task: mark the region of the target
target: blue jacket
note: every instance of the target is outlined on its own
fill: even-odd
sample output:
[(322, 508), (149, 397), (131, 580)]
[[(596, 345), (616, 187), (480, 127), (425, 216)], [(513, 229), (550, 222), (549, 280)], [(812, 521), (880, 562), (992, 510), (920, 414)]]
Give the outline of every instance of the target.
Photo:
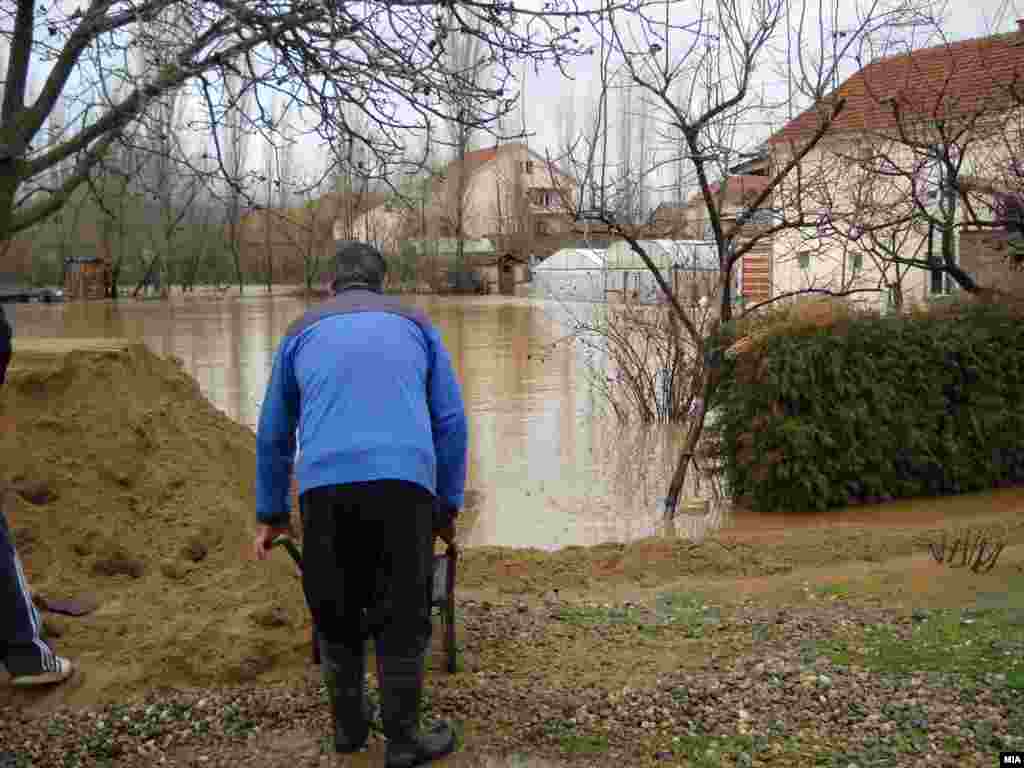
[(425, 316), (381, 295), (365, 290), (348, 290), (308, 312), (288, 329), (278, 348), (262, 407), (257, 434), (256, 516), (261, 523), (284, 525), (290, 511), (290, 477), (296, 451), (296, 429), (301, 450), (297, 470), (299, 493), (321, 486), (384, 479), (415, 482), (455, 509), (462, 507), (467, 465), (467, 425), (461, 393), (450, 358), (436, 329)]

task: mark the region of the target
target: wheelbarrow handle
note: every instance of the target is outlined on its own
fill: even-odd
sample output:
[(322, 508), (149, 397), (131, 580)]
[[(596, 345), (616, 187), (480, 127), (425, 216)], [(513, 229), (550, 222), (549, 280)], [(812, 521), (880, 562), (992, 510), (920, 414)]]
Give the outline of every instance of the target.
[(271, 546), (283, 546), (287, 552), (294, 561), (297, 567), (301, 570), (302, 566), (302, 559), (301, 554), (292, 537), (282, 535), (277, 537), (271, 542)]
[[(272, 540), (271, 547), (278, 546), (282, 546), (294, 561), (300, 573), (302, 569), (302, 560), (301, 553), (293, 539), (289, 536), (281, 535)], [(320, 666), (321, 658), (319, 640), (319, 634), (315, 622), (311, 629), (311, 649), (312, 663)]]

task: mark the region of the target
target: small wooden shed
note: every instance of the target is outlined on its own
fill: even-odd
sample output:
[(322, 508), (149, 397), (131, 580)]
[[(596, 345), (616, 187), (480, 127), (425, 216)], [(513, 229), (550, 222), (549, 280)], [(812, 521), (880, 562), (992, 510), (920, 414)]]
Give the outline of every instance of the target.
[(70, 257), (65, 260), (64, 267), (64, 295), (66, 300), (81, 299), (102, 299), (107, 297), (110, 289), (111, 271), (109, 264), (101, 258), (94, 256), (86, 257)]

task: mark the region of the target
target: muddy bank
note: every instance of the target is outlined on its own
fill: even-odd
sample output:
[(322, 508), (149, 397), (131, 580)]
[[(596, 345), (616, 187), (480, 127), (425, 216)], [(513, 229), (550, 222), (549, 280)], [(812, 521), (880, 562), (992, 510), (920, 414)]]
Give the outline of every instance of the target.
[[(283, 552), (267, 563), (250, 562), (247, 554), (254, 521), (254, 434), (215, 409), (177, 362), (156, 357), (141, 345), (108, 340), (18, 343), (4, 396), (5, 417), (13, 426), (0, 439), (0, 465), (11, 486), (4, 503), (34, 590), (48, 597), (92, 597), (100, 608), (83, 618), (48, 617), (57, 650), (78, 660), (85, 673), (51, 693), (47, 704), (122, 700), (153, 689), (285, 683), (308, 672), (309, 622), (299, 580)], [(554, 590), (586, 590), (609, 585), (654, 586), (688, 576), (710, 579), (786, 574), (803, 567), (858, 560), (877, 561), (923, 551), (936, 524), (878, 529), (831, 526), (751, 536), (725, 533), (699, 544), (668, 538), (547, 552), (490, 547), (464, 550), (457, 587), (467, 600), (477, 591), (537, 597)], [(992, 510), (1003, 521), (1009, 543), (1024, 542), (1024, 503), (1013, 502)], [(472, 508), (462, 518), (463, 535), (473, 523)], [(0, 699), (14, 695), (0, 683)]]
[[(959, 517), (946, 520), (940, 517), (919, 525), (872, 527), (824, 524), (787, 531), (775, 530), (752, 532), (724, 530), (698, 543), (674, 538), (650, 538), (626, 544), (612, 543), (591, 547), (570, 547), (554, 552), (487, 547), (469, 549), (464, 553), (459, 585), (469, 588), (492, 588), (504, 593), (543, 594), (550, 590), (584, 590), (617, 584), (654, 586), (687, 576), (711, 579), (783, 575), (798, 569), (829, 566), (852, 561), (878, 562), (926, 552), (930, 542), (938, 540), (944, 530), (952, 530), (965, 522)], [(968, 522), (996, 530), (1009, 545), (1024, 543), (1024, 499), (1015, 505), (980, 512)]]

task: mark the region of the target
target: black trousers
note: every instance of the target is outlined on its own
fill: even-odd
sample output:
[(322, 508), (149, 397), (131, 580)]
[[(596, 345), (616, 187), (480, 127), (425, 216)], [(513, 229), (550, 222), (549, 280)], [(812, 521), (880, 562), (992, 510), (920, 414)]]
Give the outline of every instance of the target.
[(316, 627), (329, 643), (340, 643), (354, 655), (364, 654), (367, 637), (374, 637), (378, 657), (408, 658), (424, 653), (429, 646), (432, 627), (430, 601), (433, 558), (433, 515), (436, 500), (429, 491), (413, 483), (393, 480), (381, 480), (313, 488), (300, 496), (303, 527), (303, 589)]

